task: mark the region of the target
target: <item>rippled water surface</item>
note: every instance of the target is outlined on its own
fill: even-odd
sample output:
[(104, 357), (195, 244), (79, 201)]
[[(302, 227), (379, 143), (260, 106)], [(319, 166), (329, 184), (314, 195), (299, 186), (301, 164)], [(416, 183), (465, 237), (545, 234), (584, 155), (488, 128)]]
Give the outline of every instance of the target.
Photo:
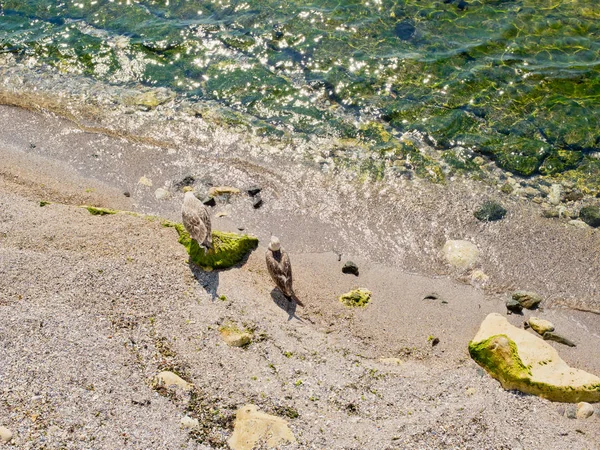
[(594, 0), (501, 0), (312, 1), (257, 0), (253, 1), (117, 0), (1, 0), (0, 52), (10, 52), (22, 59), (50, 65), (63, 73), (83, 75), (114, 84), (140, 83), (168, 88), (191, 99), (209, 99), (262, 120), (270, 134), (279, 132), (352, 138), (366, 142), (376, 154), (399, 154), (404, 150), (396, 137), (400, 132), (417, 129), (430, 135), (448, 163), (467, 170), (471, 161), (457, 153), (456, 147), (471, 147), (494, 158), (501, 167), (521, 175), (562, 173), (572, 169), (597, 177), (600, 172), (597, 150), (600, 145), (600, 10)]

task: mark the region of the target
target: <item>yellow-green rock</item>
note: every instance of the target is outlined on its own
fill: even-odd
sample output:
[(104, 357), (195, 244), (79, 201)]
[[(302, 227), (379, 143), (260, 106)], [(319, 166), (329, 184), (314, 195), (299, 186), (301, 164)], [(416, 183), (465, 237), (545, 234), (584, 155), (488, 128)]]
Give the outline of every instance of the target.
[(366, 307), (370, 301), (372, 295), (370, 291), (364, 288), (360, 288), (351, 291), (340, 296), (340, 301), (347, 306), (352, 307)]
[(526, 331), (511, 325), (501, 314), (493, 313), (487, 316), (473, 340), (469, 344), (469, 352), (472, 358), (508, 390), (515, 389), (525, 393), (537, 395), (553, 401), (566, 402), (600, 402), (600, 378), (587, 372), (568, 366), (560, 357), (557, 351), (545, 341)]
[(254, 405), (245, 405), (237, 411), (233, 434), (228, 441), (229, 446), (234, 450), (252, 450), (260, 442), (266, 445), (267, 448), (274, 448), (285, 443), (294, 443), (296, 440), (287, 423), (284, 419), (258, 411), (258, 408)]
[(538, 333), (538, 334), (543, 335), (547, 331), (554, 331), (554, 325), (550, 322), (546, 320), (536, 317), (531, 317), (528, 322), (532, 329)]
[(229, 323), (220, 327), (219, 331), (223, 339), (229, 346), (236, 347), (243, 347), (251, 343), (252, 336), (248, 331), (241, 330), (234, 324)]

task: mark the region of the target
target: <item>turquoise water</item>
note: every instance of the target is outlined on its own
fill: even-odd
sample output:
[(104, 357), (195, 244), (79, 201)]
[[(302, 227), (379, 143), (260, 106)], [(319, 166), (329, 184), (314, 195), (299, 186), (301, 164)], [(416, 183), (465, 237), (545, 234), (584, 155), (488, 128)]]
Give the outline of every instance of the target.
[(376, 155), (402, 155), (408, 151), (395, 136), (413, 129), (427, 134), (447, 163), (468, 171), (472, 161), (457, 156), (457, 147), (469, 147), (494, 159), (500, 167), (521, 175), (557, 175), (576, 172), (595, 181), (600, 178), (600, 163), (596, 156), (600, 143), (600, 10), (592, 0), (476, 1), (455, 0), (357, 1), (295, 1), (73, 0), (2, 0), (0, 22), (0, 51), (51, 66), (60, 72), (88, 76), (112, 84), (138, 83), (166, 87), (190, 99), (209, 99), (268, 123), (264, 133), (330, 136), (360, 140)]

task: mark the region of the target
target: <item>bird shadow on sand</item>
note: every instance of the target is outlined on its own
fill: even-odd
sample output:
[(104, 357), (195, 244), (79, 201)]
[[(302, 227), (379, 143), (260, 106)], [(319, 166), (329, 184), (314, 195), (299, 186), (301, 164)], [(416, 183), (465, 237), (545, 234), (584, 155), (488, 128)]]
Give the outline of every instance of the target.
[(199, 284), (201, 285), (210, 296), (213, 301), (219, 297), (218, 293), (219, 283), (219, 270), (206, 271), (199, 267), (191, 261), (187, 263), (190, 269), (190, 270)]
[(304, 321), (296, 315), (297, 304), (295, 300), (291, 300), (284, 296), (282, 292), (278, 288), (274, 288), (270, 294), (275, 304), (280, 308), (285, 311), (288, 315), (288, 321), (289, 321), (295, 318), (301, 322)]

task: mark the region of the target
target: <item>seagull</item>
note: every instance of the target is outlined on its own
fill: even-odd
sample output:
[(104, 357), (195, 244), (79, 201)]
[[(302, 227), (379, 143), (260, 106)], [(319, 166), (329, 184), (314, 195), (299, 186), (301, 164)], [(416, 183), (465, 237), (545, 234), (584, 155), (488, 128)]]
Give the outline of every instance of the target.
[(193, 239), (203, 248), (205, 253), (209, 250), (213, 248), (212, 240), (211, 223), (209, 211), (201, 201), (197, 199), (192, 191), (187, 191), (184, 196), (182, 212), (183, 225)]
[(275, 283), (289, 301), (294, 300), (300, 305), (303, 306), (303, 305), (296, 296), (292, 287), (292, 274), (291, 263), (288, 255), (281, 247), (279, 239), (272, 235), (266, 254), (266, 262), (269, 273)]

